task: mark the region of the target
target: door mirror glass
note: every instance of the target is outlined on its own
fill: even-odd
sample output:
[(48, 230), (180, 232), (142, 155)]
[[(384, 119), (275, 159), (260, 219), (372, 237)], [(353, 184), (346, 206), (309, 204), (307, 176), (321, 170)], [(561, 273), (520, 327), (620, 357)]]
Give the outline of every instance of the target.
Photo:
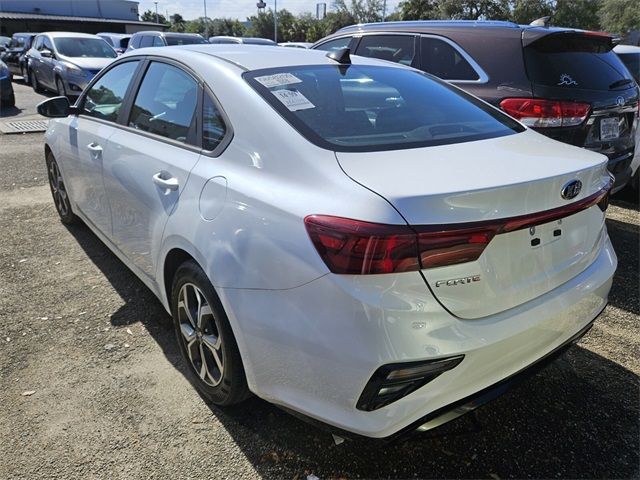
[(40, 115), (51, 118), (61, 118), (66, 117), (72, 113), (72, 109), (69, 102), (68, 98), (64, 96), (58, 96), (45, 100), (37, 105), (37, 110)]
[(53, 58), (54, 55), (52, 51), (45, 49), (40, 52), (42, 57), (49, 58)]

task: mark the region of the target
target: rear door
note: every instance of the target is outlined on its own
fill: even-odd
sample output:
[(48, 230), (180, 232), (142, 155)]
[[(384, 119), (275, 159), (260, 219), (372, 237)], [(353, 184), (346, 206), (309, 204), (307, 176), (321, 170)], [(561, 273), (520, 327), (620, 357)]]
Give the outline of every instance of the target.
[(411, 34), (373, 34), (371, 35), (364, 35), (361, 39), (355, 51), (356, 55), (390, 61), (404, 65), (417, 67), (419, 63), (417, 52), (418, 50), (418, 36)]
[(118, 129), (110, 138), (111, 154), (104, 157), (104, 177), (106, 192), (111, 206), (114, 244), (141, 270), (152, 278), (155, 272), (155, 259), (152, 253), (157, 251), (165, 224), (186, 185), (190, 172), (200, 157), (200, 152), (197, 127), (197, 109), (201, 88), (197, 80), (179, 65), (152, 60), (147, 65), (123, 128)]

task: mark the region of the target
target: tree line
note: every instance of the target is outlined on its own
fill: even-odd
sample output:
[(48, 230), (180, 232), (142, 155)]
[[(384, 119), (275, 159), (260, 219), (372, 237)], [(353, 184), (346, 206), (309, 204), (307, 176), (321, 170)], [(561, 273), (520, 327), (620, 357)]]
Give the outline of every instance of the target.
[[(640, 11), (639, 0), (403, 0), (395, 11), (386, 12), (384, 0), (334, 0), (332, 9), (322, 20), (318, 20), (310, 13), (295, 15), (285, 9), (278, 10), (278, 42), (301, 41), (314, 42), (345, 26), (361, 23), (388, 21), (430, 19), (493, 20), (506, 20), (525, 25), (536, 19), (550, 15), (550, 25), (604, 31), (622, 35), (632, 30), (640, 29)], [(162, 15), (158, 15), (159, 22), (168, 25), (171, 31), (197, 33), (210, 36), (222, 35), (273, 38), (274, 26), (274, 12), (270, 9), (249, 17), (245, 23), (233, 18), (199, 18), (187, 21), (179, 14), (171, 15), (169, 19)], [(145, 21), (156, 21), (156, 14), (149, 9), (140, 18)]]

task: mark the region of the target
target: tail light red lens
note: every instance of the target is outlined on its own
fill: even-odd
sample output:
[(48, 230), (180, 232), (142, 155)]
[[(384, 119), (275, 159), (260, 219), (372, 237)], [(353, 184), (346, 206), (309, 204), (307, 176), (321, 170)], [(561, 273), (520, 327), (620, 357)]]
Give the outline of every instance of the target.
[(543, 128), (576, 126), (582, 124), (588, 116), (591, 108), (589, 104), (585, 103), (526, 98), (508, 98), (500, 101), (500, 107), (507, 113), (529, 127)]
[(603, 211), (607, 208), (609, 191), (614, 182), (611, 178), (609, 183), (599, 191), (576, 202), (545, 211), (501, 219), (460, 224), (410, 226), (406, 225), (389, 225), (324, 215), (311, 215), (304, 219), (306, 229), (316, 249), (331, 272), (339, 274), (378, 274), (413, 271), (470, 262), (478, 259), (495, 235), (511, 232), (564, 218), (596, 205)]

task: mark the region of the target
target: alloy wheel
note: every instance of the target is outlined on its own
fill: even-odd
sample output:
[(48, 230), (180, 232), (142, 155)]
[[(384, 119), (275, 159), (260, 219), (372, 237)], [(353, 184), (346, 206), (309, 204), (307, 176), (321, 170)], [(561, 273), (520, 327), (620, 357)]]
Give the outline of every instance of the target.
[(220, 330), (211, 308), (202, 291), (195, 284), (187, 283), (181, 287), (178, 298), (178, 318), (182, 340), (192, 367), (203, 382), (210, 386), (217, 386), (221, 382), (224, 371), (222, 344)]
[(57, 165), (55, 161), (49, 161), (48, 176), (54, 200), (56, 207), (61, 216), (66, 216), (70, 210), (69, 200), (65, 185)]

